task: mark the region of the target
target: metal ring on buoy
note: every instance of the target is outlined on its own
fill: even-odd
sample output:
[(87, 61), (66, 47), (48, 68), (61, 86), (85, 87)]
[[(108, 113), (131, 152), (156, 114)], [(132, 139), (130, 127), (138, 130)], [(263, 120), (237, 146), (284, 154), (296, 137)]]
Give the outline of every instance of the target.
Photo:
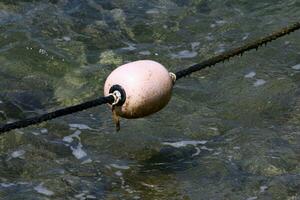
[(113, 95), (115, 100), (116, 101), (111, 104), (111, 105), (116, 106), (121, 106), (125, 103), (126, 99), (126, 94), (123, 88), (119, 85), (113, 85), (109, 90), (109, 94)]

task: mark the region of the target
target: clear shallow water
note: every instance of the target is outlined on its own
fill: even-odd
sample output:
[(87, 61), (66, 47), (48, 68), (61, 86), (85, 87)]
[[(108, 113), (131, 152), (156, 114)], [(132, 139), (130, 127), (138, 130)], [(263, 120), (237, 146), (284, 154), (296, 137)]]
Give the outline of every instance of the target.
[[(176, 84), (171, 102), (163, 111), (147, 118), (135, 120), (122, 120), (121, 132), (115, 133), (110, 111), (104, 106), (79, 113), (36, 126), (11, 132), (0, 137), (0, 199), (249, 199), (300, 199), (300, 141), (299, 60), (300, 48), (299, 31), (258, 50), (254, 51), (181, 80)], [(47, 110), (73, 104), (102, 95), (103, 83), (109, 72), (122, 63), (142, 59), (152, 59), (161, 62), (171, 71), (178, 70), (248, 41), (262, 36), (299, 19), (300, 13), (300, 3), (294, 0), (282, 1), (220, 1), (191, 0), (137, 1), (58, 0), (54, 1), (1, 1), (0, 7), (0, 118), (2, 123), (31, 116)]]

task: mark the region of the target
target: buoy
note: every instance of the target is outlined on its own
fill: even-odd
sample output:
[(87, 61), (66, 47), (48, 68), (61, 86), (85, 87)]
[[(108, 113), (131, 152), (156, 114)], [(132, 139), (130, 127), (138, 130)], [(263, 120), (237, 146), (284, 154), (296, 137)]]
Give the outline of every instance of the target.
[(170, 101), (173, 85), (175, 81), (174, 76), (172, 76), (164, 66), (157, 62), (149, 60), (141, 60), (122, 65), (115, 69), (106, 79), (104, 87), (104, 95), (107, 96), (114, 93), (118, 96), (120, 101), (115, 105), (110, 105), (117, 116), (120, 116), (124, 118), (138, 118), (147, 116), (161, 110)]

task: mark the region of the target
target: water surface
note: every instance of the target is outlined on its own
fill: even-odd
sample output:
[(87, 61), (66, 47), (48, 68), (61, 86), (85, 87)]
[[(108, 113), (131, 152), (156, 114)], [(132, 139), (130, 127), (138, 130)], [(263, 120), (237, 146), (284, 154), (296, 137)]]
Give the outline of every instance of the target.
[[(300, 89), (300, 41), (299, 32), (295, 32), (260, 49), (194, 74), (177, 82), (171, 102), (164, 110), (149, 117), (135, 120), (121, 120), (121, 131), (116, 133), (109, 108), (102, 106), (35, 126), (11, 132), (0, 137), (0, 199), (152, 199), (182, 199), (186, 200), (215, 199), (300, 199)], [(5, 0), (0, 2), (0, 123), (21, 119), (102, 96), (103, 84), (107, 75), (119, 65), (140, 59), (151, 59), (162, 63), (171, 71), (176, 71), (193, 64), (260, 37), (298, 20), (300, 15), (300, 2), (295, 0), (242, 1), (230, 0), (160, 0), (156, 1), (118, 0), (69, 0), (15, 1)]]

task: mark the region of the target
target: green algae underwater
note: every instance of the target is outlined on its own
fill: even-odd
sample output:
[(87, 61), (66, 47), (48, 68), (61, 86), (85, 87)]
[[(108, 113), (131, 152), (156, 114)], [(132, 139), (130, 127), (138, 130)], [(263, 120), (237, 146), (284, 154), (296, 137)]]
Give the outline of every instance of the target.
[[(160, 112), (145, 118), (134, 120), (122, 120), (122, 130), (116, 134), (109, 107), (103, 106), (5, 134), (0, 137), (0, 198), (5, 200), (24, 199), (145, 199), (170, 200), (243, 199), (247, 200), (262, 199), (295, 200), (300, 198), (300, 65), (300, 42), (299, 31), (271, 43), (258, 51), (253, 51), (212, 68), (199, 72), (179, 81), (174, 87), (173, 96), (168, 106)], [(108, 74), (118, 66), (124, 63), (141, 59), (153, 59), (163, 64), (171, 71), (176, 71), (262, 36), (298, 20), (300, 16), (300, 3), (295, 0), (242, 1), (230, 0), (139, 0), (84, 0), (2, 0), (0, 6), (0, 122), (4, 123), (37, 115), (46, 111), (82, 102), (103, 95), (103, 84)]]

